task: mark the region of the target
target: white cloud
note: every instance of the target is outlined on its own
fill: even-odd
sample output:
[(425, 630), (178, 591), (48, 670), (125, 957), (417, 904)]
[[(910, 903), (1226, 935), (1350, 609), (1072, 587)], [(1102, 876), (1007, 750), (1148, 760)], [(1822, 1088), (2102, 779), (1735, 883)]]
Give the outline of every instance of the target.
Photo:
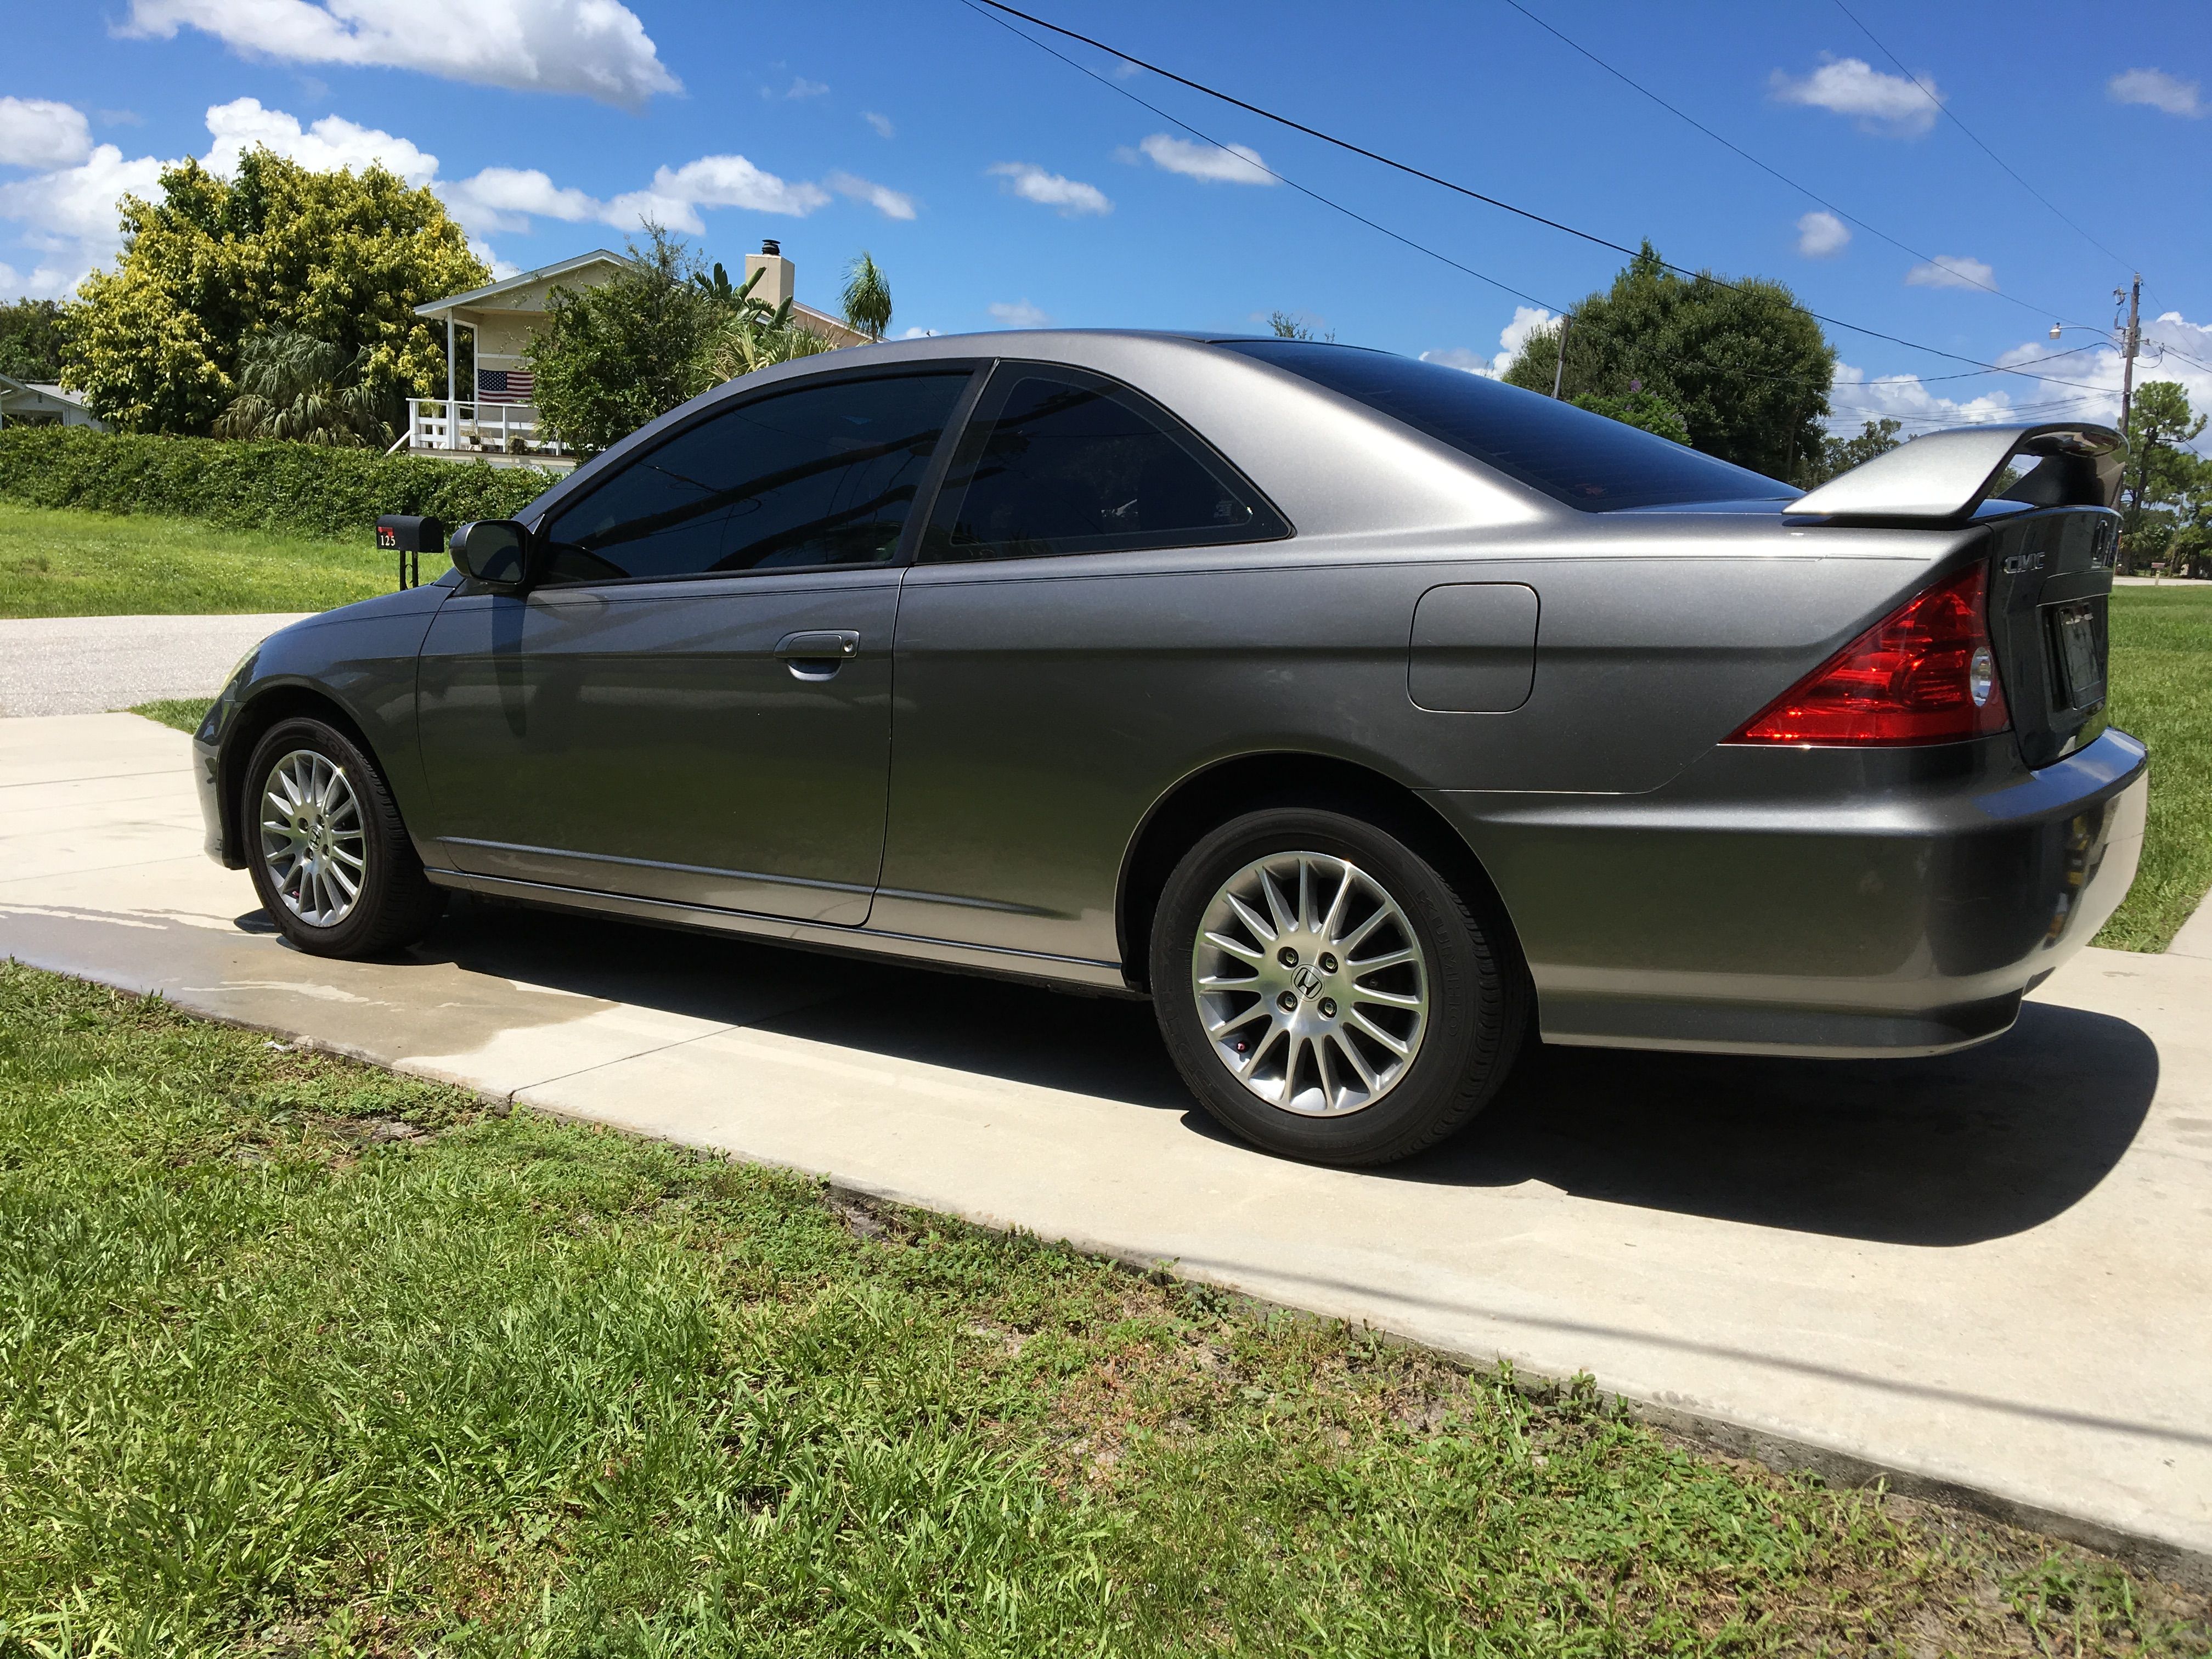
[(790, 87), (780, 94), (775, 94), (769, 88), (763, 88), (763, 95), (781, 97), (787, 100), (799, 100), (826, 94), (830, 89), (827, 84), (808, 79), (803, 76), (794, 76)]
[(1993, 268), (1984, 261), (1966, 256), (1936, 255), (1928, 262), (1911, 267), (1905, 278), (1905, 284), (1922, 287), (1993, 289), (1996, 286)]
[(2177, 116), (2197, 117), (2206, 114), (2206, 107), (2200, 100), (2198, 82), (2183, 81), (2158, 69), (2135, 69), (2113, 76), (2107, 83), (2108, 96), (2119, 103), (2146, 105)]
[(543, 170), (489, 167), (465, 179), (444, 186), (442, 193), (455, 217), (471, 233), (526, 231), (532, 215), (574, 223), (601, 217), (604, 205), (580, 189), (556, 186)]
[(125, 160), (115, 145), (100, 144), (78, 166), (0, 185), (0, 219), (18, 221), (25, 227), (21, 239), (30, 247), (62, 255), (75, 265), (76, 275), (52, 279), (61, 286), (71, 287), (90, 267), (111, 255), (120, 241), (117, 202), (127, 193), (148, 198), (156, 193), (163, 162), (151, 157)]
[(664, 66), (636, 15), (615, 0), (131, 0), (130, 16), (118, 33), (172, 39), (181, 27), (204, 30), (246, 56), (290, 62), (403, 68), (477, 84), (586, 95), (606, 103), (635, 109), (657, 93), (677, 93), (682, 85)]
[(439, 160), (405, 139), (376, 129), (366, 128), (336, 115), (325, 117), (304, 130), (295, 116), (264, 107), (256, 99), (246, 97), (209, 108), (205, 121), (214, 141), (203, 162), (210, 171), (227, 178), (234, 175), (246, 150), (260, 144), (316, 172), (343, 168), (360, 171), (379, 163), (415, 187), (435, 179)]
[(1501, 330), (1498, 337), (1499, 351), (1486, 359), (1480, 353), (1463, 348), (1448, 348), (1422, 352), (1419, 359), (1492, 379), (1501, 378), (1531, 337), (1556, 320), (1555, 314), (1542, 307), (1516, 306), (1512, 319)]
[[(2001, 366), (2025, 369), (2027, 374), (1944, 382), (1934, 389), (1911, 374), (1869, 377), (1862, 368), (1838, 364), (1832, 394), (1831, 429), (1855, 434), (1867, 419), (1887, 416), (1901, 419), (1908, 434), (1962, 422), (2078, 419), (2114, 424), (2118, 417), (2124, 362), (2118, 350), (2108, 343), (2051, 360), (2057, 347), (2040, 335), (1990, 359)], [(2179, 381), (2195, 408), (2212, 407), (2212, 374), (2176, 354), (2212, 363), (2212, 325), (2192, 323), (2174, 311), (2142, 323), (2143, 347), (2136, 366), (2136, 385), (2155, 380)], [(1962, 399), (1946, 395), (1942, 387), (1966, 384), (1990, 388)]]
[(918, 326), (908, 327), (900, 337), (906, 339), (917, 339), (934, 337), (937, 331), (924, 328)]
[(52, 100), (21, 99), (0, 96), (0, 165), (51, 170), (82, 162), (91, 152), (88, 123), (83, 113), (70, 105)]
[[(1910, 78), (1882, 73), (1858, 58), (1829, 58), (1808, 76), (1796, 80), (1778, 69), (1770, 76), (1770, 92), (1779, 101), (1812, 106), (1856, 118), (1862, 130), (1899, 137), (1921, 137), (1933, 127), (1939, 112), (1937, 104)], [(1920, 79), (1940, 97), (1931, 76)]]
[(1024, 199), (1057, 209), (1063, 216), (1109, 214), (1114, 208), (1111, 200), (1095, 185), (1050, 173), (1033, 164), (1007, 162), (992, 166), (986, 173), (1006, 179), (1004, 188)]
[[(1984, 422), (2014, 417), (2011, 391), (1994, 391), (1960, 400), (1933, 392), (1915, 375), (1885, 375), (1870, 379), (1863, 368), (1838, 362), (1831, 389), (1832, 414), (1827, 423), (1831, 429), (1855, 434), (1868, 420), (1887, 417), (1902, 420), (1907, 434), (1939, 425)], [(2035, 382), (2018, 381), (2017, 386), (2032, 389)]]
[[(1161, 169), (1206, 182), (1223, 182), (1244, 185), (1273, 185), (1281, 181), (1269, 171), (1257, 151), (1243, 144), (1223, 146), (1184, 140), (1164, 133), (1152, 135), (1143, 139), (1136, 149)], [(1133, 159), (1133, 154), (1124, 151), (1123, 159)]]
[(838, 170), (827, 175), (823, 181), (830, 189), (849, 198), (865, 202), (890, 219), (906, 221), (915, 218), (915, 210), (911, 198), (904, 193)]
[(988, 307), (988, 313), (1004, 327), (1019, 329), (1040, 328), (1048, 325), (1053, 319), (1044, 312), (1024, 299), (1015, 302), (994, 302)]
[[(559, 185), (541, 169), (493, 167), (457, 181), (439, 177), (439, 159), (401, 137), (331, 115), (304, 126), (295, 116), (245, 97), (208, 108), (206, 122), (212, 143), (204, 161), (215, 173), (231, 177), (246, 149), (258, 143), (313, 169), (361, 168), (379, 162), (408, 182), (435, 190), (471, 238), (471, 248), (502, 276), (514, 273), (483, 239), (495, 234), (526, 232), (535, 217), (571, 223), (597, 222), (634, 232), (648, 218), (670, 229), (698, 236), (706, 229), (700, 210), (726, 208), (803, 217), (831, 203), (833, 189), (895, 219), (913, 219), (915, 205), (905, 193), (845, 173), (831, 173), (823, 183), (784, 179), (735, 155), (705, 155), (677, 168), (659, 167), (647, 186), (604, 201), (580, 189)], [(17, 222), (22, 245), (58, 256), (24, 278), (16, 274), (1, 287), (26, 283), (36, 294), (67, 292), (94, 266), (111, 261), (120, 245), (117, 201), (125, 194), (155, 198), (165, 161), (149, 156), (127, 161), (114, 145), (100, 144), (77, 165), (0, 184), (0, 219)]]
[(1798, 233), (1797, 250), (1802, 257), (1820, 258), (1832, 257), (1841, 252), (1851, 240), (1851, 232), (1835, 215), (1816, 210), (1803, 215), (1796, 222)]
[(889, 118), (875, 112), (863, 112), (862, 118), (882, 137), (889, 140), (895, 136), (894, 125)]

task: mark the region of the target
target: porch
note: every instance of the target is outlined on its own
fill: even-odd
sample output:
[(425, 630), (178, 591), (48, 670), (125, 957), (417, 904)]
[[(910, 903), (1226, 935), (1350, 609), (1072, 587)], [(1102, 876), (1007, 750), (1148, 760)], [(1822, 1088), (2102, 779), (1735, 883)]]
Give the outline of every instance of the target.
[(565, 467), (575, 465), (576, 455), (543, 424), (535, 405), (503, 401), (410, 398), (407, 428), (392, 450), (432, 457)]

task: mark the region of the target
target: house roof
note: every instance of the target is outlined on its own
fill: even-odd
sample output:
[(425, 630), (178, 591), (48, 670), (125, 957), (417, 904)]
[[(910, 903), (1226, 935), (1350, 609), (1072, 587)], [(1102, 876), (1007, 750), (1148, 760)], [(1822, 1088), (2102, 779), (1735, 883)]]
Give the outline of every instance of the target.
[(474, 289), (448, 296), (415, 307), (415, 314), (426, 317), (441, 315), (450, 310), (473, 304), (599, 264), (618, 265), (629, 262), (625, 257), (602, 248), (531, 270)]
[(82, 395), (65, 389), (58, 384), (27, 382), (0, 374), (0, 395), (13, 393), (40, 397), (90, 412)]
[[(625, 256), (599, 249), (415, 307), (415, 315), (434, 318), (599, 264), (615, 266), (634, 263)], [(866, 343), (866, 337), (850, 327), (842, 319), (794, 300), (792, 311), (809, 325), (811, 331), (840, 345)]]

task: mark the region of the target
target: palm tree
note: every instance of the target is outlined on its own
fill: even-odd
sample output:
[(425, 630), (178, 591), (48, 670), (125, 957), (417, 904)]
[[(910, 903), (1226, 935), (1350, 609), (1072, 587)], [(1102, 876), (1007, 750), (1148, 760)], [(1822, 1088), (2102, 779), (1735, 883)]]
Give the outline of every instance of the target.
[(337, 346), (297, 331), (281, 330), (246, 341), (240, 348), (238, 381), (240, 391), (213, 424), (216, 436), (234, 439), (278, 439), (343, 447), (383, 447), (392, 436), (374, 392), (356, 379), (362, 359), (344, 360)]
[(848, 267), (842, 296), (845, 321), (872, 341), (880, 341), (889, 327), (892, 314), (892, 299), (887, 278), (865, 249)]

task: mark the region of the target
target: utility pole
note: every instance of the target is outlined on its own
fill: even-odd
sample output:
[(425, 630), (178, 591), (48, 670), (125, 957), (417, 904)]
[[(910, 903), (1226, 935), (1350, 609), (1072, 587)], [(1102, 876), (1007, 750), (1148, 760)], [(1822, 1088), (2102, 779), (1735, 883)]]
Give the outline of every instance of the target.
[(1571, 325), (1571, 317), (1563, 314), (1560, 319), (1560, 325), (1553, 397), (1555, 401), (1560, 398), (1563, 382), (1565, 349), (1568, 330)]
[[(2133, 373), (2140, 343), (2139, 319), (2140, 273), (2136, 273), (2128, 293), (2128, 315), (2123, 343), (2124, 370), (2121, 429), (2124, 438), (2127, 434), (2131, 410)], [(2141, 497), (2147, 483), (2148, 446), (2145, 446), (2145, 453), (2138, 469), (2138, 480), (2133, 499), (2127, 545), (2123, 556), (2123, 566), (2132, 567), (2134, 530), (2141, 517)], [(2115, 289), (2116, 301), (2121, 291)]]
[[(2140, 348), (2139, 309), (2141, 282), (2140, 273), (2136, 273), (2128, 293), (2128, 317), (2123, 346), (2124, 367), (2122, 430), (2125, 433), (2131, 408), (2132, 383), (2135, 362)], [(2115, 289), (2115, 299), (2118, 298), (2119, 291)]]

